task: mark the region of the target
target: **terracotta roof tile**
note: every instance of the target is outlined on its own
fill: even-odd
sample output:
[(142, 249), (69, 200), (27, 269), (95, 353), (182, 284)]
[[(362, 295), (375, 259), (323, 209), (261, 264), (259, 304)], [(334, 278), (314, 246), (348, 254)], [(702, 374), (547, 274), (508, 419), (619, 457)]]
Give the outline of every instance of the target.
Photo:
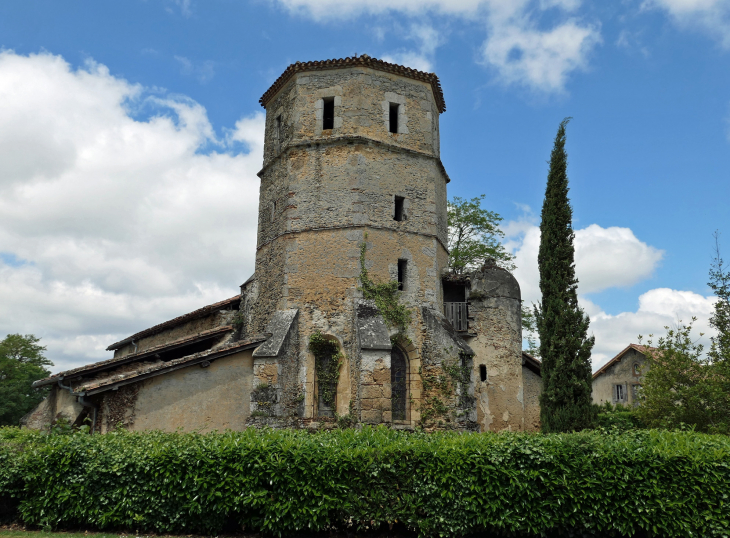
[(170, 348), (177, 348), (187, 343), (204, 339), (228, 332), (235, 328), (231, 325), (222, 326), (156, 346), (138, 352), (86, 365), (69, 370), (57, 373), (33, 383), (33, 387), (37, 387), (53, 383), (60, 379), (80, 375), (93, 370), (102, 369), (114, 368), (122, 364), (138, 360), (155, 354)]
[(265, 108), (270, 99), (297, 73), (311, 71), (351, 67), (365, 67), (399, 75), (431, 84), (439, 112), (443, 113), (446, 109), (443, 93), (438, 77), (433, 73), (428, 73), (410, 68), (397, 64), (389, 63), (364, 54), (360, 56), (319, 61), (301, 62), (291, 63), (282, 74), (263, 95), (258, 102)]
[(268, 335), (255, 335), (249, 338), (224, 346), (189, 355), (175, 360), (152, 363), (140, 363), (140, 367), (134, 370), (117, 373), (80, 384), (74, 388), (74, 393), (78, 394), (91, 391), (98, 392), (100, 388), (135, 379), (147, 374), (177, 368), (196, 361), (208, 358), (213, 359), (232, 354), (243, 348), (249, 348), (267, 339)]
[(212, 304), (191, 312), (164, 322), (144, 330), (113, 344), (106, 348), (108, 350), (116, 350), (133, 341), (149, 336), (153, 335), (162, 331), (180, 324), (206, 315), (216, 310), (232, 305), (240, 300), (240, 294), (228, 299)]

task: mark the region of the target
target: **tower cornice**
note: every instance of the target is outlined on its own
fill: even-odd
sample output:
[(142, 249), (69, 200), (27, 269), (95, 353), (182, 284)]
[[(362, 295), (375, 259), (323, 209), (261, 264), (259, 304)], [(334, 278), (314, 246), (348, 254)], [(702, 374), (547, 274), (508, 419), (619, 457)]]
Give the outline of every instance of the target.
[(328, 70), (340, 68), (365, 67), (402, 76), (430, 84), (435, 98), (439, 113), (445, 112), (446, 106), (438, 75), (417, 70), (397, 64), (386, 62), (364, 54), (359, 56), (319, 61), (301, 62), (292, 63), (262, 96), (259, 101), (262, 107), (266, 108), (267, 104), (294, 75), (298, 73), (322, 70)]

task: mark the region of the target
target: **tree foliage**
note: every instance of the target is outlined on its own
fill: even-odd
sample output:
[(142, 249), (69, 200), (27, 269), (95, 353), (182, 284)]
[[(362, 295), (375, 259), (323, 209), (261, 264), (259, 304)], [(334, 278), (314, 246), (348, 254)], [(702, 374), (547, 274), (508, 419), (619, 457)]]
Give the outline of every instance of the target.
[(52, 362), (44, 356), (45, 347), (38, 344), (39, 339), (32, 335), (9, 334), (4, 340), (0, 341), (0, 425), (17, 425), (22, 417), (36, 406), (47, 395), (47, 389), (32, 389), (31, 385), (34, 381), (47, 377), (50, 373), (45, 366), (52, 366)]
[(500, 241), (505, 236), (498, 224), (503, 220), (499, 214), (480, 207), (485, 195), (481, 195), (470, 200), (454, 197), (447, 205), (448, 223), (449, 269), (455, 273), (460, 273), (478, 268), (488, 259), (494, 259), (498, 265), (510, 271), (514, 269), (514, 256), (507, 251)]
[(714, 362), (722, 362), (730, 364), (730, 270), (725, 266), (720, 252), (719, 231), (714, 233), (715, 245), (715, 255), (712, 261), (709, 275), (710, 279), (708, 284), (713, 291), (717, 299), (714, 308), (714, 312), (709, 321), (711, 326), (716, 329), (718, 334), (710, 339), (712, 343), (709, 353), (710, 359)]
[(572, 210), (568, 197), (567, 156), (565, 149), (565, 131), (569, 118), (565, 118), (560, 124), (552, 150), (545, 197), (541, 215), (541, 239), (538, 257), (542, 302), (534, 310), (540, 342), (539, 352), (542, 362), (543, 391), (540, 397), (542, 429), (546, 432), (563, 432), (579, 430), (593, 426), (596, 412), (592, 406), (592, 372), (590, 356), (594, 341), (594, 337), (587, 337), (589, 319), (578, 305), (577, 292), (578, 281), (575, 275), (572, 218)]
[(703, 346), (692, 337), (692, 326), (696, 318), (686, 326), (680, 322), (676, 328), (665, 327), (666, 335), (660, 337), (655, 348), (650, 337), (646, 354), (649, 368), (643, 379), (641, 393), (641, 404), (638, 409), (639, 416), (648, 426), (673, 429), (688, 426), (702, 432), (719, 433), (730, 433), (730, 371), (726, 362), (714, 361), (705, 354)]

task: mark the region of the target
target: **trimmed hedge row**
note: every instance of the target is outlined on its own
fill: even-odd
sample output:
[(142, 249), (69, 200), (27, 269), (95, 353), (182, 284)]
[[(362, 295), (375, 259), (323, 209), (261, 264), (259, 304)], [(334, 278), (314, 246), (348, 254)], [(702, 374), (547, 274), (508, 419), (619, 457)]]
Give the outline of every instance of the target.
[(232, 523), (247, 530), (279, 535), (347, 528), (361, 530), (401, 525), (423, 536), (460, 536), (488, 532), (500, 535), (576, 535), (723, 536), (730, 534), (730, 438), (685, 432), (635, 431), (625, 433), (527, 434), (411, 434), (382, 429), (344, 430), (318, 433), (252, 430), (214, 434), (118, 433), (103, 435), (45, 435), (10, 428), (0, 429), (0, 502), (15, 509), (18, 518), (27, 524), (52, 527), (122, 528), (165, 533), (217, 533)]

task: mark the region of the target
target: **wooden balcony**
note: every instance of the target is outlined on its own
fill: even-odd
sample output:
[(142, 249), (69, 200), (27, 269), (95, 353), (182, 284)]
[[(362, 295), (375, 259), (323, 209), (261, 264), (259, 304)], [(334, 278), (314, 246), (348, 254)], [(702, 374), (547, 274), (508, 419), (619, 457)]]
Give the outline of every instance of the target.
[(468, 311), (466, 302), (444, 302), (444, 314), (457, 332), (464, 332), (468, 331)]

